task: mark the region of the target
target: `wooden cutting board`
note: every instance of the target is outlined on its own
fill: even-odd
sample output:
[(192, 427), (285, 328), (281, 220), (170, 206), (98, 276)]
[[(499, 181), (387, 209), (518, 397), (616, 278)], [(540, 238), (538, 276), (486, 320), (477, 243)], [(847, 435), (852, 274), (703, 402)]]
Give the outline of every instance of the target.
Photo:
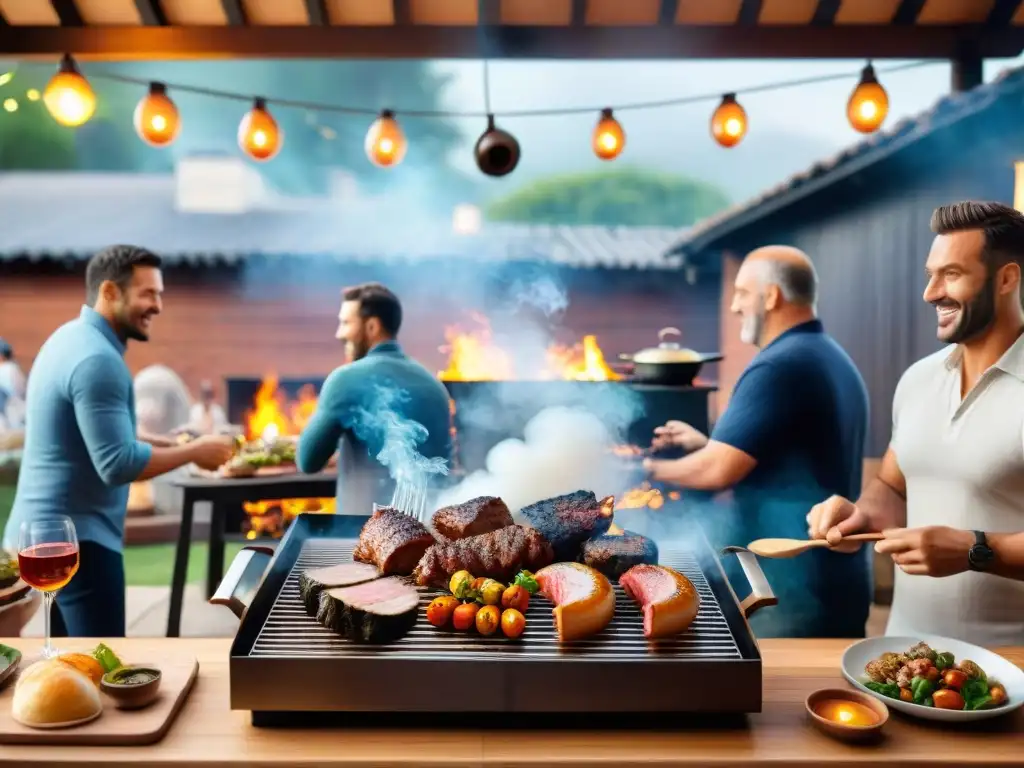
[[(158, 667), (163, 673), (159, 697), (146, 708), (138, 710), (120, 710), (115, 708), (111, 699), (101, 693), (104, 709), (98, 718), (88, 723), (63, 729), (32, 729), (13, 720), (11, 708), (16, 679), (7, 684), (0, 692), (0, 744), (31, 744), (97, 746), (136, 746), (156, 743), (166, 735), (183, 705), (198, 675), (198, 660), (192, 655), (175, 654), (171, 652), (159, 659)], [(33, 637), (21, 646), (19, 650), (33, 652), (32, 647), (42, 641)], [(22, 662), (22, 670), (35, 659), (26, 658)], [(130, 663), (154, 664), (145, 660), (130, 660)]]

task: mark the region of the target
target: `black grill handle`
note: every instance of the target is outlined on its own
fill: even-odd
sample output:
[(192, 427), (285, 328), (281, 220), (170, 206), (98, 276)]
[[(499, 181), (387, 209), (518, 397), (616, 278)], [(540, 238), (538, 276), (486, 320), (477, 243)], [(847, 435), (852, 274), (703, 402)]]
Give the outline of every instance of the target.
[(214, 594), (209, 600), (210, 604), (227, 606), (240, 620), (244, 614), (261, 583), (268, 565), (274, 554), (274, 549), (264, 546), (250, 545), (245, 547), (236, 555)]
[(751, 588), (751, 592), (740, 604), (740, 608), (747, 619), (760, 608), (778, 604), (778, 599), (772, 590), (755, 554), (744, 547), (736, 546), (729, 546), (722, 549), (722, 555), (735, 554)]

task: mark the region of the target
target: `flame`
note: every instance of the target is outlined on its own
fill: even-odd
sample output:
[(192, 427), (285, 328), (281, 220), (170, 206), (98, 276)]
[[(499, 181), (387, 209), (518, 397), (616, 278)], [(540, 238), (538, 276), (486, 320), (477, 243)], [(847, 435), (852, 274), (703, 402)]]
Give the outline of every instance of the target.
[[(298, 437), (314, 413), (317, 405), (317, 393), (311, 385), (302, 386), (294, 401), (289, 401), (283, 392), (278, 388), (279, 380), (276, 374), (271, 373), (264, 376), (254, 397), (253, 408), (245, 413), (245, 428), (247, 440), (272, 440), (282, 437)], [(280, 537), (293, 518), (302, 513), (335, 513), (336, 500), (332, 498), (246, 501), (242, 505), (247, 515), (246, 537), (251, 540), (263, 536)]]
[(663, 494), (661, 490), (651, 487), (650, 483), (645, 482), (639, 486), (628, 490), (615, 502), (615, 509), (638, 509), (647, 508), (653, 510), (661, 509), (664, 505), (667, 498), (673, 501), (680, 500), (681, 494), (677, 491), (671, 491), (667, 494)]
[(544, 364), (541, 369), (528, 371), (525, 376), (521, 376), (511, 355), (494, 341), (492, 329), (486, 317), (477, 313), (470, 314), (476, 328), (467, 331), (457, 326), (448, 327), (445, 332), (446, 343), (438, 349), (448, 355), (447, 367), (437, 374), (442, 381), (482, 381), (513, 380), (520, 378), (540, 380), (611, 381), (621, 378), (606, 362), (595, 335), (585, 335), (581, 342), (574, 345), (552, 344), (546, 351)]

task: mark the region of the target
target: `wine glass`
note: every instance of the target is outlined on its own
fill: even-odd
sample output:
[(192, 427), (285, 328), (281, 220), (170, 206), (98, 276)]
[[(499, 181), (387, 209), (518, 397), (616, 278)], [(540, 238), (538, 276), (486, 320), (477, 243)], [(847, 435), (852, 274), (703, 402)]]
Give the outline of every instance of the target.
[(42, 652), (42, 658), (52, 658), (60, 653), (51, 645), (51, 613), (57, 592), (69, 582), (79, 569), (79, 546), (74, 525), (70, 517), (58, 516), (42, 520), (26, 521), (21, 524), (18, 559), (21, 579), (43, 594), (44, 604), (45, 643)]

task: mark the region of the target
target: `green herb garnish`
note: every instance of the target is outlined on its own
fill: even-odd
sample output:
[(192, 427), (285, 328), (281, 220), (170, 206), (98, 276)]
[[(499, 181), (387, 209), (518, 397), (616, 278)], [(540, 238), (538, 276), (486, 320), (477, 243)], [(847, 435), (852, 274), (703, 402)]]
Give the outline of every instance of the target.
[(539, 589), (539, 585), (532, 573), (526, 570), (521, 570), (514, 579), (513, 584), (521, 586), (524, 589), (531, 595), (535, 594)]
[(925, 699), (930, 699), (936, 688), (935, 684), (926, 678), (919, 676), (915, 676), (911, 682), (911, 690), (914, 703), (924, 705)]
[(975, 678), (966, 681), (962, 686), (960, 692), (964, 700), (966, 710), (976, 710), (982, 708), (991, 702), (992, 698), (989, 692), (989, 685), (987, 681)]
[(934, 664), (940, 672), (945, 670), (954, 666), (955, 660), (953, 653), (943, 652), (937, 654)]
[(895, 683), (881, 683), (873, 681), (864, 682), (865, 687), (872, 691), (893, 699), (900, 699), (900, 691), (899, 686)]
[(102, 643), (94, 649), (92, 655), (98, 661), (103, 668), (104, 673), (109, 673), (123, 666), (121, 661), (109, 647)]

